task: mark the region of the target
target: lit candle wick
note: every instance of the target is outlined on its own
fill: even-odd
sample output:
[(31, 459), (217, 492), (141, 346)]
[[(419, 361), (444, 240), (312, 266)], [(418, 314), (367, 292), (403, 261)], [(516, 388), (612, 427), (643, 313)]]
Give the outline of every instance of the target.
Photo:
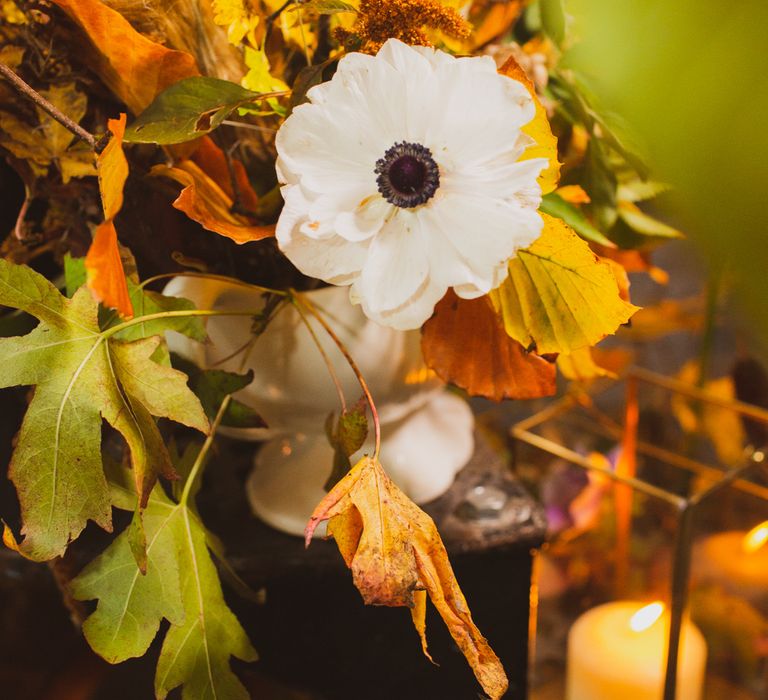
[(664, 610), (664, 604), (660, 602), (655, 602), (641, 608), (631, 616), (629, 623), (631, 629), (636, 632), (641, 632), (651, 627), (661, 616)]
[(748, 532), (743, 539), (742, 546), (745, 553), (751, 554), (756, 552), (768, 542), (768, 521), (766, 521), (761, 523)]

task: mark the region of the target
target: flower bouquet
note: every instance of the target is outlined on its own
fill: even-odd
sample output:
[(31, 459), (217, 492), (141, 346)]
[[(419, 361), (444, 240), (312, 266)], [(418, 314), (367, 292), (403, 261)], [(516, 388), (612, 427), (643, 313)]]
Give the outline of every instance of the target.
[[(652, 180), (612, 114), (593, 102), (579, 75), (558, 64), (572, 37), (560, 1), (343, 0), (155, 0), (137, 5), (121, 0), (6, 0), (0, 7), (0, 152), (24, 185), (0, 262), (0, 387), (33, 387), (9, 465), (22, 516), (5, 526), (4, 543), (35, 562), (60, 558), (90, 521), (111, 533), (114, 509), (130, 512), (130, 524), (67, 585), (74, 599), (97, 601), (82, 630), (93, 649), (112, 664), (145, 654), (166, 619), (155, 682), (157, 698), (182, 685), (184, 697), (245, 697), (229, 660), (257, 658), (246, 632), (225, 602), (215, 563), (225, 563), (224, 544), (210, 532), (195, 505), (218, 431), (272, 428), (248, 398), (280, 403), (279, 363), (321, 363), (331, 380), (321, 398), (290, 384), (288, 400), (311, 405), (302, 415), (329, 444), (327, 460), (312, 467), (326, 488), (305, 526), (307, 546), (321, 522), (335, 541), (366, 604), (408, 607), (428, 657), (424, 612), (431, 599), (488, 696), (499, 699), (508, 687), (504, 670), (471, 615), (433, 522), (389, 476), (380, 457), (383, 421), (361, 356), (382, 347), (344, 342), (365, 324), (408, 338), (419, 361), (398, 381), (429, 385), (450, 383), (465, 396), (525, 400), (554, 394), (558, 369), (566, 379), (589, 381), (610, 373), (592, 347), (632, 317), (627, 270), (663, 274), (649, 264), (650, 247), (679, 233), (638, 206), (665, 188)], [(288, 314), (308, 339), (297, 351), (266, 339)], [(217, 362), (203, 367), (172, 352), (182, 344), (218, 350)], [(238, 303), (206, 302), (206, 284), (242, 291)], [(238, 320), (221, 338), (235, 347), (223, 351), (212, 339), (214, 321)], [(337, 313), (318, 302), (327, 285), (339, 288)]]

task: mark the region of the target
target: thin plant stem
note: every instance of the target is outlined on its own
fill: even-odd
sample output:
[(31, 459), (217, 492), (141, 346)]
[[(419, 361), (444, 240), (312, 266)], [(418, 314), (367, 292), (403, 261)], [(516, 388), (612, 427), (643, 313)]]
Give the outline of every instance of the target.
[(62, 112), (30, 86), (5, 64), (0, 62), (0, 72), (13, 86), (17, 91), (27, 97), (78, 138), (84, 141), (96, 152), (98, 142), (95, 136), (88, 132)]
[(100, 335), (102, 339), (107, 339), (125, 329), (141, 323), (160, 319), (173, 318), (196, 317), (231, 316), (258, 316), (263, 310), (212, 310), (191, 309), (187, 310), (179, 310), (159, 312), (131, 319), (117, 325), (101, 331)]
[(197, 455), (186, 480), (179, 502), (182, 505), (186, 505), (193, 485), (203, 465), (205, 458), (213, 443), (217, 430), (230, 403), (232, 398), (232, 393), (225, 396), (220, 405), (216, 415), (210, 426), (210, 430), (200, 450)]
[(300, 304), (302, 304), (309, 313), (314, 316), (334, 342), (346, 360), (356, 377), (365, 397), (370, 409), (374, 425), (375, 437), (375, 443), (373, 459), (378, 460), (380, 452), (381, 440), (381, 432), (379, 416), (370, 390), (364, 377), (356, 363), (343, 343), (323, 317), (307, 299), (304, 295), (294, 291), (292, 296)]
[(270, 133), (277, 133), (277, 128), (261, 126), (234, 120), (224, 120), (220, 123), (222, 125), (253, 130)]
[(269, 294), (272, 294), (285, 297), (290, 297), (289, 293), (282, 290), (277, 290), (259, 285), (252, 284), (226, 275), (220, 275), (212, 273), (185, 271), (179, 272), (163, 273), (148, 278), (140, 283), (138, 287), (143, 288), (151, 283), (165, 279), (172, 279), (178, 277), (190, 277), (207, 279), (224, 282)]
[(323, 347), (308, 318), (302, 306), (301, 302), (294, 297), (294, 306), (311, 337), (325, 363), (338, 395), (343, 413), (347, 411), (346, 400), (341, 382), (330, 358)]

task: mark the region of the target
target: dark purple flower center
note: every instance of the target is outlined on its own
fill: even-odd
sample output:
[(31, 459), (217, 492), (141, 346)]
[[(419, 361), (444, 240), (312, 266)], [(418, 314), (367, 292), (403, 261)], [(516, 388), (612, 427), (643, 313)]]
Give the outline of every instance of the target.
[(438, 167), (433, 158), (430, 150), (422, 145), (403, 141), (395, 144), (386, 151), (383, 157), (376, 162), (375, 170), (378, 190), (387, 201), (401, 208), (412, 208), (425, 203), (434, 195), (440, 184)]

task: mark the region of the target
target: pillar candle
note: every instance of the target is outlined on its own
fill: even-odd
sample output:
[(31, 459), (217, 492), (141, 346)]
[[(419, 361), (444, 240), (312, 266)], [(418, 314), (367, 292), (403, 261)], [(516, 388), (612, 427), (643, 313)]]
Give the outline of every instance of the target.
[[(580, 617), (571, 628), (568, 639), (567, 678), (566, 700), (662, 700), (670, 616), (659, 602), (643, 608), (642, 602), (620, 601), (605, 604), (591, 609)], [(701, 700), (702, 696), (706, 657), (706, 646), (703, 636), (693, 623), (686, 619), (682, 628), (677, 685), (677, 700)]]

